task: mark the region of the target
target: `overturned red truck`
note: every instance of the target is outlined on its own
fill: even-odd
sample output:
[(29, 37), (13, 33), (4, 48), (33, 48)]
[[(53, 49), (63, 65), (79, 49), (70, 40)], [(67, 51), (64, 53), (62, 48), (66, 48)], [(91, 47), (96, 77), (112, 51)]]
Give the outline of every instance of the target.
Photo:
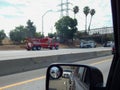
[(53, 49), (57, 49), (55, 50), (59, 49), (59, 44), (60, 43), (56, 42), (56, 40), (48, 37), (44, 38), (27, 38), (26, 41), (26, 49), (29, 50), (40, 50), (42, 48), (47, 48), (51, 50)]

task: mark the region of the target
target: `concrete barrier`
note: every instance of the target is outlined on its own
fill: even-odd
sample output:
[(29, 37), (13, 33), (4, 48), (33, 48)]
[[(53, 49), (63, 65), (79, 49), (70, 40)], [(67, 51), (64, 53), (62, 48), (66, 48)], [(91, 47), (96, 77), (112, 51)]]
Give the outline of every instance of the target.
[(23, 72), (31, 70), (38, 69), (49, 66), (50, 64), (55, 63), (70, 63), (74, 62), (88, 59), (95, 58), (103, 56), (111, 55), (111, 50), (106, 50), (108, 51), (101, 51), (95, 52), (83, 53), (71, 54), (73, 53), (69, 54), (61, 55), (48, 56), (44, 57), (28, 58), (20, 59), (10, 60), (0, 61), (0, 76), (7, 75), (15, 73)]

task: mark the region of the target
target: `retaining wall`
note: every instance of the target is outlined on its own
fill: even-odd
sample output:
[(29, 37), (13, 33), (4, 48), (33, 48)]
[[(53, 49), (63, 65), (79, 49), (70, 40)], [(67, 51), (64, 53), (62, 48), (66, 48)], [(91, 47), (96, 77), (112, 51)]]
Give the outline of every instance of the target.
[(7, 75), (15, 73), (23, 72), (31, 70), (43, 68), (48, 66), (53, 63), (70, 63), (74, 62), (88, 59), (95, 58), (103, 56), (111, 55), (111, 50), (109, 50), (105, 51), (91, 52), (84, 53), (70, 54), (58, 55), (50, 56), (42, 57), (28, 58), (20, 59), (10, 60), (0, 61), (0, 76)]

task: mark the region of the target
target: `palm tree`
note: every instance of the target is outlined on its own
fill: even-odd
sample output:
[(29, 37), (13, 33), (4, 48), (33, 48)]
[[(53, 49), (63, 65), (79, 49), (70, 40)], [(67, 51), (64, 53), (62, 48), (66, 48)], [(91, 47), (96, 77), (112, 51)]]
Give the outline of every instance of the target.
[(92, 23), (92, 18), (96, 12), (95, 9), (91, 9), (90, 12), (91, 17), (88, 29), (88, 31), (90, 31), (91, 21)]
[(84, 12), (86, 18), (85, 23), (85, 32), (87, 32), (87, 17), (90, 12), (90, 8), (87, 6), (83, 8), (83, 12)]
[(75, 16), (79, 11), (79, 7), (77, 6), (76, 5), (73, 9), (74, 15), (74, 19), (75, 17)]

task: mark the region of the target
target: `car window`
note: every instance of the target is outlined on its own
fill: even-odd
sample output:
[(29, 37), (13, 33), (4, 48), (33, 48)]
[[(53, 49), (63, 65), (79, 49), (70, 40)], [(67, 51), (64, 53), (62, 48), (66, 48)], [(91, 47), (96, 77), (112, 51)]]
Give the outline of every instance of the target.
[[(112, 17), (110, 0), (43, 0), (4, 0), (0, 0), (0, 72), (0, 81), (4, 81), (0, 83), (0, 90), (4, 89), (7, 90), (35, 90), (39, 89), (41, 90), (45, 90), (45, 79), (46, 69), (50, 64), (55, 63), (71, 63), (84, 64), (94, 66), (101, 70), (103, 74), (104, 78), (104, 85), (106, 85), (107, 78), (109, 73), (110, 66), (116, 49), (114, 45), (114, 37)], [(63, 77), (67, 77), (70, 72), (64, 70)], [(82, 68), (78, 71), (84, 73)], [(79, 76), (80, 79), (83, 78)]]

